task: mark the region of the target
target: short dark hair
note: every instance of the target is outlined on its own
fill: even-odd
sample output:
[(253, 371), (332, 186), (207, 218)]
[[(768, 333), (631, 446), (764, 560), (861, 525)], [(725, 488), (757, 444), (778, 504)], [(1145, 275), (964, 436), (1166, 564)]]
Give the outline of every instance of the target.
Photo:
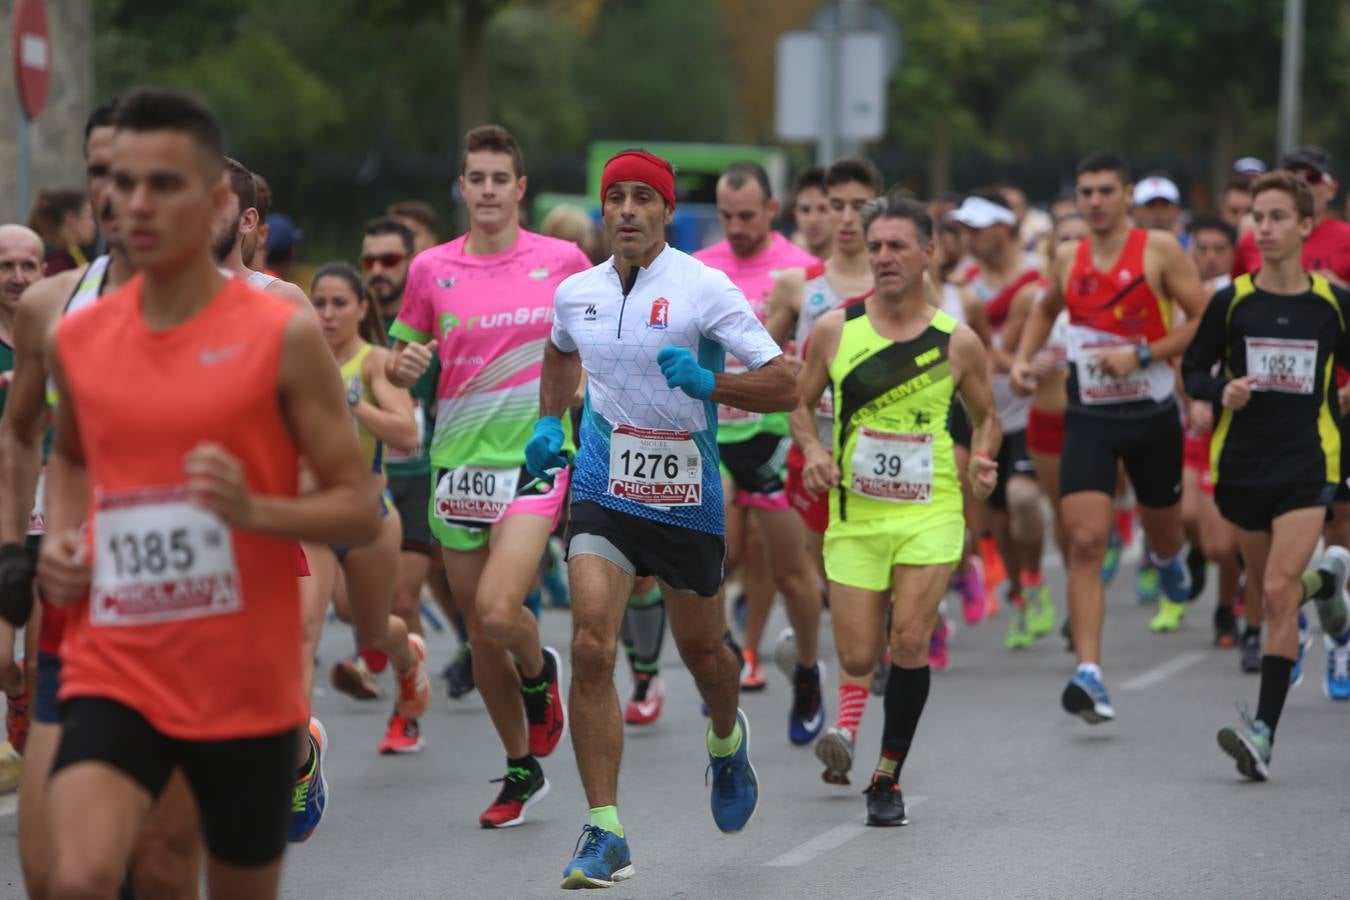
[(409, 200), (393, 203), (387, 210), (387, 214), (394, 217), (411, 219), (424, 227), (434, 235), (438, 235), (438, 216), (434, 208), (428, 203), (417, 200)]
[(250, 208), (258, 209), (258, 194), (257, 185), (253, 173), (235, 159), (226, 156), (224, 160), (225, 169), (229, 176), (232, 191), (238, 197), (240, 213)]
[(1236, 246), (1238, 237), (1237, 231), (1227, 222), (1213, 214), (1199, 214), (1194, 217), (1189, 225), (1188, 232), (1193, 238), (1201, 231), (1219, 231), (1224, 236), (1231, 246)]
[(1221, 199), (1227, 192), (1235, 190), (1251, 195), (1252, 189), (1252, 180), (1245, 176), (1236, 174), (1231, 176), (1225, 183), (1220, 195)]
[(1112, 151), (1095, 151), (1082, 158), (1075, 169), (1076, 176), (1104, 171), (1116, 173), (1123, 184), (1129, 184), (1132, 180), (1130, 167), (1123, 155)]
[(761, 188), (765, 201), (772, 199), (772, 190), (768, 174), (764, 168), (759, 163), (748, 160), (740, 160), (732, 163), (727, 167), (721, 176), (733, 190), (738, 190), (752, 180)]
[(518, 143), (512, 134), (501, 126), (492, 124), (475, 127), (466, 133), (461, 158), (461, 175), (467, 171), (467, 158), (470, 153), (483, 152), (506, 154), (511, 156), (514, 174), (518, 178), (524, 175), (523, 158)]
[(116, 107), (115, 124), (118, 129), (136, 132), (145, 132), (169, 130), (188, 134), (201, 150), (209, 177), (218, 177), (224, 166), (224, 140), (223, 131), (216, 117), (202, 101), (185, 92), (156, 88), (139, 88), (121, 98)]
[(813, 165), (801, 171), (796, 177), (793, 184), (793, 194), (794, 200), (801, 192), (814, 188), (824, 193), (827, 187), (825, 166)]
[(265, 222), (270, 214), (273, 197), (269, 182), (260, 174), (254, 171), (253, 176), (255, 182), (256, 198), (255, 208), (258, 210), (260, 221)]
[(391, 234), (397, 234), (402, 240), (408, 255), (413, 255), (415, 244), (415, 237), (411, 229), (401, 222), (389, 215), (385, 215), (369, 220), (365, 225), (362, 233), (366, 236), (375, 236)]
[(848, 156), (835, 160), (825, 172), (825, 183), (827, 187), (848, 183), (857, 183), (869, 188), (876, 194), (880, 194), (884, 188), (882, 176), (876, 165), (869, 159), (857, 156)]
[(1262, 193), (1270, 191), (1283, 191), (1292, 198), (1297, 212), (1300, 218), (1312, 218), (1315, 214), (1315, 203), (1310, 187), (1304, 178), (1289, 170), (1277, 169), (1261, 175), (1253, 182), (1251, 191), (1253, 200)]
[(87, 119), (84, 134), (86, 144), (94, 129), (101, 127), (109, 127), (114, 125), (116, 108), (119, 100), (116, 96), (92, 109)]
[(926, 244), (933, 241), (933, 219), (926, 206), (917, 200), (908, 191), (901, 190), (880, 196), (867, 204), (864, 208), (862, 217), (865, 234), (873, 223), (882, 219), (897, 219), (908, 220), (912, 222), (922, 241)]

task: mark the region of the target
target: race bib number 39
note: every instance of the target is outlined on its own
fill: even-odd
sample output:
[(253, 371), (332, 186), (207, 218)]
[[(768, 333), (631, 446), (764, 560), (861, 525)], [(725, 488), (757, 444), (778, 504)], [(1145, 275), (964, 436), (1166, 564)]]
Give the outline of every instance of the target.
[(926, 433), (889, 433), (863, 428), (859, 434), (851, 460), (852, 471), (849, 487), (854, 492), (873, 499), (898, 503), (930, 503), (932, 498), (934, 436)]
[(100, 626), (134, 626), (237, 612), (242, 606), (230, 528), (219, 516), (188, 503), (186, 489), (177, 487), (101, 494), (94, 519), (95, 544), (90, 609), (91, 623)]
[(488, 468), (465, 466), (446, 471), (438, 482), (435, 494), (435, 511), (438, 518), (492, 524), (498, 522), (514, 500), (519, 480), (519, 468)]
[(668, 507), (701, 505), (702, 499), (702, 457), (695, 443), (687, 432), (648, 429), (624, 425), (614, 427), (611, 438), (608, 490), (614, 496), (648, 505)]
[(1077, 370), (1080, 399), (1084, 405), (1114, 404), (1147, 400), (1151, 398), (1148, 369), (1141, 367), (1122, 377), (1115, 377), (1102, 370), (1101, 359), (1105, 353), (1134, 345), (1128, 344), (1086, 344), (1081, 346), (1077, 359)]
[(1314, 340), (1302, 340), (1246, 337), (1247, 374), (1252, 378), (1251, 389), (1259, 391), (1269, 391), (1305, 395), (1311, 395), (1315, 390), (1318, 343)]

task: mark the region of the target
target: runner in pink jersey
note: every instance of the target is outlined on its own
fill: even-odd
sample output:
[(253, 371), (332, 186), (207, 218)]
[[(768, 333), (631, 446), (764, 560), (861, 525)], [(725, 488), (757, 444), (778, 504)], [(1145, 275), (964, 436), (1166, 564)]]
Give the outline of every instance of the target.
[[(804, 524), (789, 505), (785, 487), (786, 461), (791, 442), (786, 414), (759, 415), (723, 406), (718, 409), (718, 440), (727, 506), (727, 572), (743, 560), (742, 583), (747, 606), (742, 690), (753, 691), (766, 688), (759, 661), (759, 648), (776, 589), (783, 594), (796, 645), (796, 665), (784, 656), (794, 694), (788, 722), (788, 737), (793, 744), (810, 744), (822, 730), (825, 718), (816, 653), (821, 603), (821, 586), (809, 562)], [(762, 323), (767, 315), (766, 303), (778, 272), (818, 265), (819, 260), (799, 248), (771, 227), (779, 209), (763, 167), (751, 162), (737, 162), (728, 167), (717, 183), (716, 200), (726, 239), (693, 255), (701, 261), (724, 272), (746, 297)], [(744, 367), (728, 354), (726, 370), (733, 373)], [(746, 514), (752, 517), (756, 530), (747, 530)]]
[(460, 184), (471, 222), (467, 236), (420, 253), (411, 264), (402, 308), (389, 333), (396, 340), (389, 373), (394, 384), (409, 386), (428, 368), (433, 351), (442, 363), (431, 451), (432, 487), (428, 524), (441, 545), (447, 578), (468, 627), (475, 680), (506, 752), (507, 769), (499, 795), (478, 820), (485, 829), (522, 824), (527, 810), (548, 793), (549, 785), (536, 758), (551, 753), (566, 732), (566, 713), (560, 691), (561, 659), (555, 649), (542, 646), (536, 620), (521, 603), (536, 587), (538, 566), (567, 494), (568, 471), (559, 472), (550, 485), (536, 481), (524, 471), (525, 448), (539, 414), (540, 367), (552, 324), (554, 291), (564, 278), (591, 267), (577, 246), (522, 230), (518, 210), (527, 185), (516, 139), (499, 126), (481, 126), (466, 134)]

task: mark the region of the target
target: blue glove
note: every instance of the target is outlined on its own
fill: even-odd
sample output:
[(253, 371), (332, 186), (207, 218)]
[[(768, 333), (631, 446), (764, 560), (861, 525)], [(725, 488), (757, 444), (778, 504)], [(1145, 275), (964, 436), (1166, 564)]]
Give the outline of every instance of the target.
[(709, 399), (715, 387), (715, 376), (713, 372), (698, 365), (690, 351), (683, 347), (667, 346), (658, 353), (657, 360), (668, 386), (673, 389), (678, 388), (694, 399), (703, 400)]
[(525, 447), (526, 467), (529, 473), (539, 479), (550, 479), (554, 473), (566, 467), (568, 461), (561, 451), (564, 440), (564, 435), (560, 419), (554, 416), (542, 417), (536, 422), (532, 436)]

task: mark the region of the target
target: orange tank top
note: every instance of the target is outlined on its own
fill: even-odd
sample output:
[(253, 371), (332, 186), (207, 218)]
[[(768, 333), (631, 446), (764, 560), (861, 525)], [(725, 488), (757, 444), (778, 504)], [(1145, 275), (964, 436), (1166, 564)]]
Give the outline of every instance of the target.
[(301, 621), (293, 542), (241, 530), (188, 503), (183, 472), (185, 454), (204, 441), (217, 443), (242, 463), (250, 492), (264, 495), (297, 496), (298, 452), (284, 425), (278, 401), (278, 377), (285, 327), (295, 308), (230, 278), (198, 316), (166, 332), (150, 332), (141, 317), (141, 276), (94, 306), (59, 323), (56, 348), (79, 429), (89, 477), (88, 535), (94, 575), (90, 595), (73, 609), (63, 642), (62, 699), (90, 696), (114, 700), (139, 711), (162, 734), (185, 740), (222, 740), (275, 734), (302, 724), (308, 715), (301, 693)]

